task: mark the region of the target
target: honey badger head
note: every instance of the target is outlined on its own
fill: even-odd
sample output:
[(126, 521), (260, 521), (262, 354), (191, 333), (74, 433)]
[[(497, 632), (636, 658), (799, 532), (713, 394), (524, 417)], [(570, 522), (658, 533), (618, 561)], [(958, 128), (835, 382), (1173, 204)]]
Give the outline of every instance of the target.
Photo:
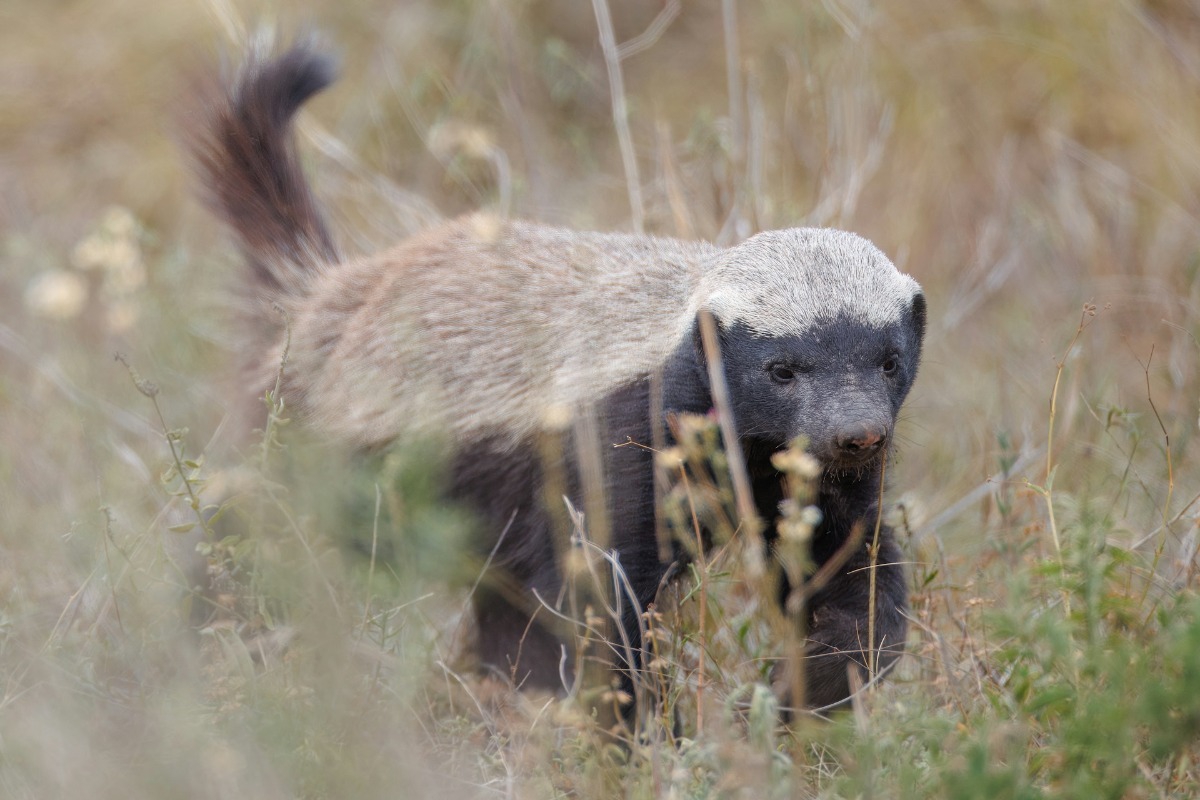
[(896, 416), (917, 372), (925, 324), (925, 299), (917, 282), (898, 271), (883, 253), (858, 235), (829, 229), (789, 229), (762, 233), (729, 250), (701, 282), (697, 305), (713, 314), (719, 325), (725, 369), (740, 437), (752, 447), (780, 448), (803, 434), (811, 452), (829, 468), (855, 468), (875, 461), (891, 442)]

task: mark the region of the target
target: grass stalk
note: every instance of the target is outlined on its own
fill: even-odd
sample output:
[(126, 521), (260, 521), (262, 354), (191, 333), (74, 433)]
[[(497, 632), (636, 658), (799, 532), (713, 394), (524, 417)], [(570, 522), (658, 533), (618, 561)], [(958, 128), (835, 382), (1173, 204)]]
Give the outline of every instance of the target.
[(763, 571), (761, 564), (763, 523), (755, 507), (749, 476), (733, 416), (721, 357), (720, 344), (715, 320), (710, 312), (703, 310), (698, 314), (698, 319), (707, 366), (712, 396), (729, 464), (740, 528), (749, 541), (749, 552), (755, 553), (760, 563), (754, 570), (761, 576)]
[(881, 458), (880, 471), (880, 482), (877, 500), (877, 513), (872, 540), (868, 549), (869, 563), (868, 628), (868, 680), (873, 680), (878, 670), (879, 647), (877, 647), (875, 637), (877, 598), (877, 573), (879, 546), (883, 515), (883, 501), (887, 459), (886, 450)]
[[(1064, 353), (1063, 357), (1057, 361), (1055, 377), (1050, 398), (1047, 432), (1045, 476), (1042, 487), (1033, 487), (1044, 498), (1047, 508), (1047, 522), (1060, 568), (1065, 568), (1060, 537), (1055, 514), (1053, 498), (1054, 464), (1054, 433), (1058, 410), (1057, 402), (1059, 389), (1066, 362), (1083, 332), (1088, 327), (1090, 319), (1096, 315), (1096, 306), (1090, 302), (1084, 304), (1078, 326)], [(1070, 614), (1071, 609), (1069, 593), (1064, 589), (1063, 597), (1066, 614)]]
[[(687, 496), (692, 525), (696, 543), (696, 563), (700, 581), (698, 592), (699, 617), (696, 636), (702, 654), (707, 652), (708, 586), (708, 570), (702, 533), (688, 479), (686, 466), (681, 464), (679, 468), (680, 476)], [(696, 700), (697, 713), (696, 724), (697, 735), (702, 735), (704, 731), (704, 694), (707, 683), (706, 676), (707, 658), (702, 655), (698, 665)]]
[(593, 7), (606, 66), (612, 107), (612, 115), (620, 149), (629, 199), (633, 230), (637, 233), (644, 232), (644, 205), (637, 161), (629, 125), (628, 103), (625, 92), (620, 55), (615, 39), (610, 11), (607, 0), (592, 0)]

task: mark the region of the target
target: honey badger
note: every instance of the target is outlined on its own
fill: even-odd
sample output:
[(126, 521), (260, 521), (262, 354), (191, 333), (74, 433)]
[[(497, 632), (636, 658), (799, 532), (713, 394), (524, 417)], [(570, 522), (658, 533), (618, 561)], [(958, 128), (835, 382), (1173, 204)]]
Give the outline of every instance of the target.
[[(503, 579), (473, 594), (480, 660), (525, 685), (559, 685), (560, 642), (535, 614), (538, 598), (558, 597), (564, 581), (555, 545), (555, 512), (544, 504), (547, 465), (537, 445), (550, 409), (590, 409), (602, 443), (649, 442), (668, 414), (708, 412), (714, 404), (696, 319), (704, 310), (717, 322), (733, 417), (748, 463), (756, 505), (765, 519), (775, 520), (784, 489), (769, 456), (802, 435), (822, 467), (818, 503), (824, 515), (814, 535), (814, 563), (828, 562), (857, 526), (875, 527), (884, 454), (892, 445), (895, 419), (917, 373), (927, 309), (920, 287), (871, 244), (854, 234), (825, 228), (765, 231), (731, 248), (643, 235), (580, 232), (477, 213), (439, 224), (371, 257), (343, 258), (329, 233), (298, 162), (290, 121), (302, 103), (333, 81), (333, 64), (308, 42), (272, 58), (253, 53), (237, 78), (206, 95), (190, 147), (214, 208), (235, 232), (250, 267), (246, 293), (269, 319), (271, 303), (284, 307), (290, 320), (290, 358), (284, 377), (284, 396), (301, 417), (329, 436), (367, 450), (433, 433), (451, 442), (450, 494), (476, 511), (487, 533), (480, 552)], [(869, 590), (866, 547), (859, 547), (808, 603), (807, 700), (813, 707), (843, 702), (850, 692), (849, 669), (865, 671), (866, 647), (881, 648), (879, 666), (897, 658), (905, 636), (906, 580), (892, 532), (884, 526), (878, 559), (875, 641), (868, 644)], [(652, 455), (644, 449), (603, 447), (602, 466), (611, 542), (640, 608), (651, 603), (667, 570), (656, 542)], [(255, 345), (255, 392), (272, 386), (286, 338), (281, 326)], [(566, 458), (567, 494), (578, 507), (582, 502), (578, 467)], [(640, 646), (633, 603), (624, 630)]]

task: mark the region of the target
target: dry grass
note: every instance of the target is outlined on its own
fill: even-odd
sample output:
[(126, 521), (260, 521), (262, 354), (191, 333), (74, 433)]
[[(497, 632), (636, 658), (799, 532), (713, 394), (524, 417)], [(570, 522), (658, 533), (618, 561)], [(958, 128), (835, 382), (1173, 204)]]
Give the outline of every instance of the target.
[[(419, 450), (345, 468), (288, 426), (260, 454), (229, 435), (227, 366), (237, 345), (222, 308), (236, 256), (192, 198), (171, 131), (186, 124), (186, 73), (269, 12), (239, 2), (104, 2), (0, 6), (0, 477), (0, 797), (740, 796), (1125, 797), (1196, 796), (1200, 626), (1195, 592), (1200, 480), (1194, 439), (1200, 383), (1200, 12), (1170, 2), (735, 2), (640, 3), (633, 0), (357, 3), (336, 11), (308, 1), (274, 13), (284, 31), (315, 23), (343, 53), (344, 80), (315, 103), (303, 126), (310, 167), (350, 250), (368, 250), (444, 215), (483, 205), (547, 222), (734, 240), (761, 228), (835, 224), (867, 235), (927, 287), (931, 321), (922, 375), (907, 406), (889, 498), (913, 565), (911, 652), (891, 681), (865, 691), (855, 715), (779, 730), (763, 664), (780, 649), (747, 586), (736, 547), (697, 566), (650, 624), (683, 738), (647, 719), (648, 740), (624, 749), (611, 745), (575, 702), (511, 693), (462, 667), (460, 618), (475, 566), (462, 564), (463, 519), (431, 500), (436, 482)], [(243, 535), (206, 546), (197, 560), (194, 493), (201, 506), (228, 497), (222, 520)], [(111, 355), (116, 350), (156, 385), (158, 412)], [(614, 39), (602, 48), (596, 19), (610, 15)]]

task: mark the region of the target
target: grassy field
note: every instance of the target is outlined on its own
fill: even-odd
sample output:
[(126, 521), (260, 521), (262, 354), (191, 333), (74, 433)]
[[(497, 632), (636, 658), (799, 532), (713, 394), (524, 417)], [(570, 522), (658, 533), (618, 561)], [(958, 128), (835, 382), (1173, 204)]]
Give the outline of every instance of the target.
[[(0, 798), (256, 797), (603, 797), (1148, 798), (1200, 796), (1200, 601), (1195, 590), (1200, 511), (1196, 436), (1200, 391), (1200, 7), (1182, 0), (1097, 0), (1075, 3), (862, 0), (608, 1), (624, 85), (617, 114), (592, 4), (559, 0), (298, 2), (260, 6), (228, 0), (16, 2), (0, 11)], [(780, 726), (762, 663), (777, 652), (734, 547), (681, 581), (654, 624), (670, 699), (636, 743), (609, 737), (581, 702), (509, 691), (469, 669), (464, 611), (477, 567), (466, 554), (464, 515), (437, 502), (430, 453), (405, 448), (369, 465), (326, 451), (294, 423), (246, 441), (230, 431), (238, 337), (228, 312), (238, 255), (195, 198), (177, 142), (189, 123), (188, 76), (239, 45), (258, 22), (275, 22), (283, 35), (316, 26), (341, 55), (343, 79), (304, 115), (301, 147), (347, 251), (368, 252), (438, 217), (479, 207), (558, 224), (735, 241), (760, 229), (797, 225), (841, 226), (869, 237), (926, 287), (931, 317), (922, 372), (903, 415), (900, 451), (890, 469), (889, 511), (912, 566), (910, 653), (890, 680), (864, 691), (849, 714)], [(221, 515), (201, 523), (192, 503)]]

